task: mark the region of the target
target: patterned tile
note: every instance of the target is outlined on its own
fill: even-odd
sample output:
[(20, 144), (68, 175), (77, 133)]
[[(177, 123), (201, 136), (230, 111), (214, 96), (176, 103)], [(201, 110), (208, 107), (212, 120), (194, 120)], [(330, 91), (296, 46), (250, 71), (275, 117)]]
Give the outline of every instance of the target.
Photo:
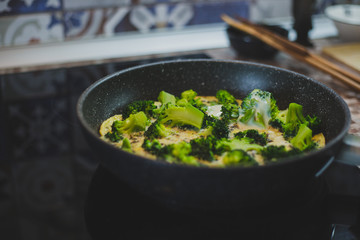
[(35, 13), (49, 11), (57, 11), (62, 9), (62, 0), (1, 0), (0, 3), (0, 16), (9, 15), (28, 13)]
[(18, 15), (20, 16), (2, 17), (0, 19), (0, 47), (5, 46), (13, 46), (35, 44), (40, 43), (55, 42), (64, 40), (63, 26), (60, 12), (53, 12), (55, 13), (34, 14)]
[(65, 35), (67, 39), (76, 38), (84, 38), (93, 37), (102, 34), (103, 30), (104, 21), (107, 19), (107, 15), (114, 11), (110, 9), (94, 9), (92, 10), (70, 11), (64, 12), (64, 21)]
[[(130, 9), (128, 13), (122, 12), (120, 21), (112, 21), (112, 19), (105, 24), (108, 29), (113, 29), (114, 34), (127, 31), (139, 31), (145, 33), (157, 29), (172, 28), (179, 29), (194, 25), (217, 23), (223, 22), (220, 17), (223, 13), (231, 15), (239, 15), (244, 17), (248, 17), (249, 5), (246, 1), (236, 1), (234, 2), (206, 2), (193, 4), (189, 3), (163, 4), (159, 4), (149, 7), (142, 5), (136, 6)], [(105, 33), (109, 34), (110, 30)]]
[[(6, 118), (2, 119), (3, 125), (8, 127), (3, 130), (5, 139), (12, 140), (5, 142), (4, 154), (5, 158), (26, 160), (32, 157), (49, 156), (56, 154), (64, 154), (72, 150), (68, 140), (71, 136), (69, 129), (70, 116), (68, 108), (69, 104), (69, 99), (63, 96), (68, 90), (67, 82), (65, 80), (64, 70), (55, 70), (45, 74), (36, 72), (5, 76), (1, 80), (1, 88), (7, 90), (2, 92), (1, 106)], [(16, 129), (12, 132), (8, 129)]]
[[(249, 0), (231, 1), (217, 1), (211, 0), (206, 1), (184, 0), (123, 0), (119, 1), (111, 0), (100, 1), (60, 0), (0, 0), (0, 47), (26, 45), (37, 43), (43, 43), (75, 39), (92, 38), (99, 36), (103, 36), (107, 37), (116, 34), (126, 32), (140, 32), (145, 33), (156, 30), (179, 29), (194, 25), (208, 24), (221, 22), (220, 16), (223, 12), (232, 15), (240, 15), (247, 18), (249, 14)], [(33, 14), (22, 14), (14, 16), (4, 16), (16, 13), (42, 12), (43, 10), (47, 13)]]

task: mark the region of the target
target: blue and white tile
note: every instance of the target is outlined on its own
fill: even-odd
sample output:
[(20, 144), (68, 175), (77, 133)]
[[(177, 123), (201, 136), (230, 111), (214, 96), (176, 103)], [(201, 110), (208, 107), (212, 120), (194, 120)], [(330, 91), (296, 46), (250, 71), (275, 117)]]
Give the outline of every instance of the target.
[(158, 4), (150, 8), (143, 6), (137, 6), (132, 9), (129, 15), (129, 20), (132, 26), (133, 26), (139, 31), (145, 33), (150, 31), (154, 29), (175, 28), (183, 28), (190, 23), (193, 18), (195, 13), (194, 6), (190, 4), (184, 3), (170, 5), (168, 4)]
[(0, 16), (9, 15), (28, 13), (37, 13), (41, 12), (58, 11), (62, 9), (62, 0), (1, 0), (0, 3)]
[(55, 12), (53, 13), (33, 14), (29, 14), (17, 16), (4, 17), (0, 18), (0, 46), (16, 46), (33, 44), (53, 42), (63, 41), (64, 37), (63, 26), (60, 12)]
[(85, 38), (94, 37), (102, 33), (103, 22), (105, 21), (107, 16), (111, 10), (105, 9), (93, 9), (95, 10), (72, 11), (68, 11), (64, 13), (64, 20), (65, 34), (66, 38)]
[(171, 28), (180, 29), (193, 25), (217, 23), (222, 22), (221, 18), (221, 14), (225, 13), (231, 15), (238, 15), (247, 18), (249, 14), (249, 5), (247, 1), (237, 1), (233, 2), (201, 2), (193, 4), (184, 2), (171, 4), (159, 4), (149, 7), (142, 5), (133, 7), (129, 13), (128, 20), (124, 19), (124, 21), (119, 23), (116, 29), (118, 32), (125, 31), (129, 31), (134, 28), (136, 30), (144, 33), (155, 30)]

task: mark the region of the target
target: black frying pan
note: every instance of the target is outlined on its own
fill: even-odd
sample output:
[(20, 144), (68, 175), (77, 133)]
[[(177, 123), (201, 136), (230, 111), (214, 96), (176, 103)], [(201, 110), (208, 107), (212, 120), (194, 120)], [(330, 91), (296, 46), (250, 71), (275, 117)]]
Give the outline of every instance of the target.
[[(118, 72), (101, 79), (86, 89), (79, 99), (77, 107), (77, 113), (82, 127), (91, 147), (99, 156), (102, 165), (119, 178), (141, 193), (171, 207), (196, 211), (235, 212), (254, 208), (283, 205), (290, 202), (294, 203), (317, 180), (316, 175), (337, 153), (348, 130), (350, 122), (350, 114), (346, 103), (332, 90), (320, 83), (303, 75), (275, 67), (246, 62), (218, 60), (204, 60), (200, 59), (162, 62), (135, 67)], [(255, 88), (259, 88), (273, 93), (281, 110), (285, 109), (291, 101), (304, 105), (304, 114), (317, 114), (323, 121), (321, 127), (327, 141), (325, 148), (300, 157), (294, 157), (272, 165), (246, 168), (203, 168), (170, 164), (151, 160), (125, 152), (99, 139), (98, 128), (103, 121), (114, 114), (121, 112), (121, 108), (131, 101), (143, 99), (156, 99), (161, 89), (179, 96), (183, 90), (193, 89), (200, 95), (214, 95), (218, 89), (226, 89), (238, 98), (242, 98)]]

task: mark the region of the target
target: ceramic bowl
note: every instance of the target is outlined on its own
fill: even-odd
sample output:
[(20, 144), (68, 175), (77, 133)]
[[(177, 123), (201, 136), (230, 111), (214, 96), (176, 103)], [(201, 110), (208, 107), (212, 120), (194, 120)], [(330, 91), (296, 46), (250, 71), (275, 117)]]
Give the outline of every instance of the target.
[(330, 6), (325, 9), (325, 15), (333, 21), (336, 28), (337, 28), (340, 39), (347, 42), (351, 42), (360, 41), (360, 5), (348, 4), (342, 4)]

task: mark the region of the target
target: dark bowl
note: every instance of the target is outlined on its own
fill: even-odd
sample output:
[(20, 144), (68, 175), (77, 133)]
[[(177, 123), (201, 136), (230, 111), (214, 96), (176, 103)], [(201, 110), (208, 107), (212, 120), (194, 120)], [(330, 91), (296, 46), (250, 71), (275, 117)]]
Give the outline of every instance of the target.
[[(257, 59), (268, 59), (274, 57), (278, 50), (270, 46), (258, 39), (242, 31), (230, 26), (228, 26), (226, 30), (227, 35), (231, 46), (236, 52), (240, 56)], [(288, 31), (280, 26), (272, 25), (261, 25), (261, 26), (278, 34), (284, 37), (288, 38)]]
[[(238, 211), (249, 211), (254, 213), (254, 209), (262, 208), (275, 210), (277, 206), (285, 206), (290, 203), (295, 204), (301, 200), (300, 195), (312, 185), (316, 175), (333, 157), (340, 149), (344, 137), (347, 133), (350, 123), (350, 114), (346, 103), (332, 90), (319, 82), (300, 74), (283, 69), (265, 65), (241, 61), (199, 59), (170, 61), (139, 66), (120, 71), (101, 79), (93, 84), (80, 96), (77, 107), (77, 115), (86, 138), (95, 154), (98, 154), (101, 165), (138, 192), (170, 207), (192, 211), (198, 210), (234, 213)], [(120, 112), (123, 107), (131, 101), (143, 99), (156, 99), (161, 89), (179, 96), (183, 90), (192, 89), (200, 95), (215, 95), (218, 89), (226, 89), (238, 98), (242, 98), (256, 87), (273, 93), (280, 109), (285, 109), (291, 101), (304, 105), (304, 114), (317, 114), (323, 121), (321, 127), (328, 143), (324, 148), (305, 155), (287, 159), (271, 165), (250, 167), (214, 168), (187, 166), (152, 160), (126, 152), (100, 139), (98, 131), (101, 123), (112, 115)]]

